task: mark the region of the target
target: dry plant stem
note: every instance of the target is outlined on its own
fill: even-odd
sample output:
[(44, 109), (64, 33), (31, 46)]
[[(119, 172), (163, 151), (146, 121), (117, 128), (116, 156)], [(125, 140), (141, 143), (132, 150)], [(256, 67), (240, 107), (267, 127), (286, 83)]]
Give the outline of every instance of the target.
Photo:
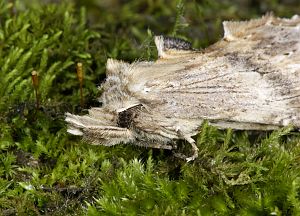
[(289, 124), (300, 129), (300, 17), (296, 15), (289, 19), (275, 17), (269, 14), (259, 19), (241, 22), (223, 22), (224, 36), (221, 40), (202, 51), (197, 51), (192, 48), (190, 43), (179, 39), (161, 36), (155, 36), (155, 42), (158, 52), (159, 59), (154, 62), (135, 62), (131, 64), (111, 59), (107, 60), (107, 78), (102, 87), (103, 92), (100, 100), (102, 104), (102, 108), (91, 108), (88, 115), (80, 116), (68, 114), (66, 120), (69, 124), (68, 132), (76, 135), (80, 135), (92, 144), (110, 146), (121, 143), (131, 143), (148, 147), (159, 147), (170, 146), (175, 149), (177, 139), (186, 140), (192, 146), (194, 154), (190, 157), (186, 157), (181, 154), (176, 154), (190, 161), (198, 157), (198, 149), (192, 137), (198, 133), (203, 121), (221, 128), (230, 128), (240, 130), (273, 130)]
[(40, 109), (39, 108), (39, 102), (40, 104), (39, 100), (39, 96), (38, 92), (39, 82), (38, 75), (36, 71), (33, 71), (32, 74), (32, 81), (35, 93), (36, 101), (36, 110)]
[(82, 63), (79, 62), (79, 64), (78, 62), (76, 67), (77, 73), (77, 77), (79, 81), (80, 87), (80, 103), (82, 109), (84, 106), (83, 91), (83, 78), (84, 80), (83, 73), (83, 67)]

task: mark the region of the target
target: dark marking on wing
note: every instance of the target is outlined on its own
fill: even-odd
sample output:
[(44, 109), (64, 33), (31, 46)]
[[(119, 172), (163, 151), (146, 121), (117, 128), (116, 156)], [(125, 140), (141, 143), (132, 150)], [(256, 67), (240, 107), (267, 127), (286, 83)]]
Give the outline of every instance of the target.
[(183, 50), (195, 50), (192, 47), (191, 43), (182, 39), (173, 37), (165, 36), (164, 37), (164, 49), (166, 50), (170, 49)]

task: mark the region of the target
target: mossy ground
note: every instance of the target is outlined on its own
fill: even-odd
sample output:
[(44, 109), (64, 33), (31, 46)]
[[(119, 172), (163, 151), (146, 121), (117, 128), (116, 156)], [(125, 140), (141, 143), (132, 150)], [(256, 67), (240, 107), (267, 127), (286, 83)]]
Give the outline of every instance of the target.
[[(84, 113), (86, 108), (99, 105), (97, 99), (100, 93), (96, 87), (105, 78), (105, 65), (107, 58), (116, 58), (131, 62), (137, 59), (156, 59), (156, 52), (152, 38), (155, 34), (171, 35), (190, 40), (196, 48), (204, 48), (222, 37), (221, 20), (237, 20), (258, 17), (271, 10), (278, 16), (291, 16), (300, 11), (300, 3), (295, 0), (288, 0), (196, 1), (139, 0), (129, 1), (90, 0), (58, 1), (10, 1), (0, 0), (0, 202), (0, 215), (204, 215), (300, 215), (300, 134), (288, 127), (271, 133), (219, 130), (204, 124), (196, 140), (200, 150), (198, 159), (191, 163), (187, 163), (174, 157), (170, 151), (141, 148), (131, 145), (110, 147), (92, 146), (73, 136), (67, 134), (64, 119), (64, 112)], [(76, 62), (84, 63), (84, 108), (80, 107), (79, 83), (76, 77)], [(38, 72), (39, 78), (38, 92), (40, 100), (39, 109), (36, 109), (36, 99), (30, 73), (34, 70)]]

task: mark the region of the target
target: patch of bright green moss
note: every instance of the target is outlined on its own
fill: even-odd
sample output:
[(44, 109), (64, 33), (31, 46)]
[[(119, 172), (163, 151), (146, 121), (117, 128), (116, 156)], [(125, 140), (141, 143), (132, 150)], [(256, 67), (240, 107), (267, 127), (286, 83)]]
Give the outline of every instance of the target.
[[(173, 1), (162, 0), (156, 1), (137, 0), (125, 2), (104, 0), (75, 1), (62, 1), (58, 4), (40, 3), (43, 1), (10, 1), (0, 0), (0, 181), (0, 213), (4, 215), (174, 215), (300, 215), (299, 189), (300, 185), (299, 154), (300, 154), (299, 133), (287, 128), (269, 133), (258, 133), (227, 130), (222, 131), (204, 124), (197, 138), (197, 144), (200, 150), (198, 159), (191, 163), (187, 163), (174, 157), (170, 151), (140, 148), (131, 145), (110, 147), (93, 146), (67, 134), (64, 119), (64, 112), (82, 113), (91, 106), (99, 105), (96, 98), (100, 95), (96, 87), (104, 78), (106, 60), (110, 57), (131, 61), (138, 59), (151, 60), (156, 59), (156, 51), (152, 40), (153, 34), (166, 34), (192, 40), (194, 47), (203, 48), (216, 41), (222, 37), (221, 20), (242, 19), (257, 17), (268, 11), (273, 11), (280, 16), (290, 16), (300, 10), (300, 5), (295, 1), (286, 1), (284, 5), (275, 0), (261, 1)], [(84, 108), (80, 107), (79, 83), (76, 77), (76, 65), (80, 61), (84, 66)], [(39, 80), (38, 94), (40, 100), (38, 109), (31, 75), (32, 71), (37, 71)]]

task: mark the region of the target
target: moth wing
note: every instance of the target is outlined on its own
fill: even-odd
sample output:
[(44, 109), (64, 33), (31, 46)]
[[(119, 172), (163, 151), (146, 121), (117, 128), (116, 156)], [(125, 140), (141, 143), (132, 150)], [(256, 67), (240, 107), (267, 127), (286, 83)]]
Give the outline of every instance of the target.
[(289, 19), (282, 19), (267, 15), (260, 19), (244, 22), (224, 22), (224, 38), (202, 52), (190, 52), (186, 55), (175, 55), (176, 57), (161, 58), (149, 65), (136, 65), (128, 87), (134, 95), (155, 112), (162, 114), (167, 118), (190, 119), (207, 119), (211, 122), (222, 127), (231, 127), (241, 129), (273, 129), (279, 126), (290, 124), (300, 127), (300, 24), (300, 19), (297, 15)]

